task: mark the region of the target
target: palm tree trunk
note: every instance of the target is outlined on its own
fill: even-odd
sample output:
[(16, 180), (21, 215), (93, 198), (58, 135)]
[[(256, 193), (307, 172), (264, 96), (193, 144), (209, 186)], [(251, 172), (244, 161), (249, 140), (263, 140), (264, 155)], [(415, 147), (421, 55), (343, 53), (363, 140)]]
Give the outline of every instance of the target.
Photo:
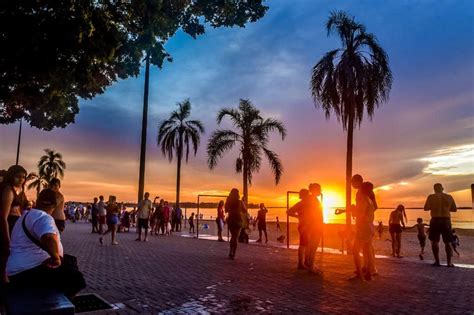
[(247, 209), (248, 203), (248, 168), (247, 161), (244, 157), (243, 159), (243, 197), (245, 206)]
[(145, 170), (146, 151), (147, 131), (147, 119), (148, 105), (149, 83), (150, 59), (149, 53), (147, 53), (146, 58), (145, 78), (144, 89), (143, 109), (142, 126), (141, 142), (140, 161), (139, 179), (138, 196), (138, 200), (139, 204), (142, 201), (144, 192)]
[(182, 135), (180, 135), (179, 144), (178, 143), (177, 166), (177, 173), (176, 192), (176, 203), (175, 207), (178, 208), (180, 205), (180, 179), (181, 167), (183, 146), (183, 142)]
[(352, 168), (352, 164), (353, 142), (354, 120), (352, 115), (350, 115), (348, 123), (347, 145), (346, 162), (346, 227), (348, 231), (351, 229), (351, 211), (349, 211), (351, 204), (351, 190)]

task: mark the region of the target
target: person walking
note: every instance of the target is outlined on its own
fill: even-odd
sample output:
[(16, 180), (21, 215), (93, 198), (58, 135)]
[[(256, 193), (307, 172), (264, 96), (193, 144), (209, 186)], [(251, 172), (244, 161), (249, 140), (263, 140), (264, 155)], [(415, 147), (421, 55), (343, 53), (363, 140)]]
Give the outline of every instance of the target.
[(64, 232), (65, 226), (65, 215), (64, 210), (65, 200), (64, 196), (61, 192), (60, 190), (61, 186), (61, 182), (58, 178), (54, 178), (50, 181), (49, 185), (49, 189), (50, 188), (57, 193), (56, 194), (58, 201), (56, 205), (56, 208), (53, 213), (53, 217), (60, 233)]
[(224, 240), (222, 236), (223, 229), (225, 222), (224, 203), (224, 202), (225, 201), (221, 200), (218, 205), (217, 211), (217, 215), (216, 222), (218, 230), (218, 241), (220, 242), (224, 242)]
[(116, 202), (116, 197), (114, 196), (109, 196), (109, 200), (107, 205), (106, 208), (106, 220), (108, 229), (103, 234), (99, 239), (101, 245), (102, 243), (103, 245), (103, 237), (104, 237), (109, 233), (111, 233), (111, 244), (114, 245), (118, 245), (118, 243), (116, 239), (117, 228), (120, 221), (119, 220), (120, 209)]
[(451, 261), (453, 255), (451, 246), (452, 236), (451, 217), (450, 212), (457, 212), (457, 207), (453, 198), (451, 195), (444, 193), (443, 185), (437, 182), (434, 186), (434, 194), (429, 195), (424, 206), (424, 211), (430, 211), (431, 219), (428, 237), (432, 244), (432, 250), (435, 261), (433, 265), (436, 266), (440, 266), (439, 249), (440, 236), (442, 236), (443, 242), (445, 243), (445, 247), (447, 263), (447, 267), (454, 267)]
[(392, 256), (394, 257), (403, 258), (400, 254), (401, 250), (401, 240), (402, 232), (405, 227), (403, 212), (404, 212), (404, 205), (398, 205), (396, 209), (391, 212), (389, 220), (389, 231), (391, 236), (392, 244)]
[(99, 225), (98, 227), (99, 219), (99, 210), (98, 199), (96, 196), (93, 201), (93, 203), (91, 207), (91, 219), (92, 229), (92, 233), (99, 233)]
[(99, 217), (99, 233), (102, 234), (103, 234), (104, 225), (106, 224), (106, 213), (107, 215), (106, 206), (104, 200), (104, 196), (100, 195), (102, 196), (99, 196), (99, 201), (98, 205), (99, 213), (98, 211)]
[(195, 232), (194, 221), (195, 213), (193, 212), (189, 218), (188, 220), (189, 226), (189, 234), (194, 234)]
[(265, 237), (265, 243), (268, 243), (268, 238), (266, 226), (266, 216), (268, 212), (267, 208), (265, 207), (264, 203), (261, 203), (260, 206), (259, 210), (257, 214), (257, 220), (256, 218), (259, 235), (259, 239), (255, 242), (261, 243), (262, 241), (262, 232), (264, 233)]
[(230, 244), (229, 257), (231, 259), (235, 259), (235, 256), (237, 248), (237, 241), (241, 231), (243, 222), (242, 216), (247, 214), (247, 210), (244, 203), (240, 198), (239, 190), (235, 188), (230, 191), (229, 195), (226, 200), (224, 207), (225, 211), (228, 215), (227, 221), (231, 236)]
[(141, 241), (142, 232), (143, 228), (145, 232), (144, 240), (142, 241), (147, 242), (148, 231), (149, 225), (149, 221), (153, 206), (151, 200), (148, 199), (150, 195), (147, 191), (144, 195), (144, 200), (142, 200), (138, 206), (137, 214), (138, 222), (137, 228), (138, 232), (138, 237), (135, 241)]

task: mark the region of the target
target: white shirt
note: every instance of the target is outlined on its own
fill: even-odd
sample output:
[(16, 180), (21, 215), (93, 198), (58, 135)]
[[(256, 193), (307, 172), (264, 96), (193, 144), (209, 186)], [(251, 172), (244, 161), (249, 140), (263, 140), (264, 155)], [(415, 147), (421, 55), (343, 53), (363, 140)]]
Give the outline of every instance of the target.
[(149, 199), (145, 199), (140, 203), (138, 213), (138, 218), (143, 219), (148, 219), (150, 215), (150, 211), (151, 211), (153, 206), (151, 201)]
[(98, 212), (99, 216), (106, 216), (106, 212), (105, 203), (103, 201), (99, 201), (98, 206), (99, 210)]
[(18, 220), (13, 229), (10, 244), (10, 256), (9, 256), (6, 269), (9, 276), (34, 268), (42, 264), (42, 263), (51, 256), (45, 251), (32, 242), (24, 232), (22, 223), (26, 214), (28, 213), (25, 223), (27, 229), (35, 239), (40, 240), (43, 235), (48, 234), (57, 234), (59, 241), (59, 255), (63, 257), (63, 249), (60, 238), (60, 234), (55, 224), (53, 217), (42, 210), (32, 209), (29, 211), (24, 211), (22, 215)]

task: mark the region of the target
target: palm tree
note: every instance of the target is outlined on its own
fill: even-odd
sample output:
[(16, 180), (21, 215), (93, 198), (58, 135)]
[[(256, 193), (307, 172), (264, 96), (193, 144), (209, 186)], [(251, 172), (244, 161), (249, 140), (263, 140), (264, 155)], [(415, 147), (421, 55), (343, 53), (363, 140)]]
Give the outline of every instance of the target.
[(66, 165), (62, 158), (62, 154), (53, 150), (49, 149), (44, 149), (46, 154), (41, 157), (38, 163), (38, 170), (39, 176), (44, 178), (48, 183), (54, 178), (59, 178), (57, 177), (64, 178), (64, 170), (66, 169)]
[(48, 183), (44, 176), (41, 176), (33, 172), (29, 174), (28, 175), (26, 181), (28, 183), (27, 188), (28, 190), (35, 189), (36, 189), (36, 196), (38, 199), (39, 194), (41, 190), (47, 187)]
[(188, 162), (191, 144), (195, 155), (196, 155), (200, 142), (200, 136), (205, 132), (202, 122), (198, 120), (188, 120), (191, 113), (191, 104), (188, 98), (181, 103), (177, 103), (178, 109), (172, 112), (167, 120), (163, 121), (159, 128), (157, 143), (161, 148), (163, 155), (168, 157), (169, 162), (171, 162), (176, 154), (177, 162), (176, 202), (176, 207), (179, 207), (180, 203), (180, 188), (181, 166), (184, 150), (185, 150), (186, 163)]
[(284, 141), (286, 134), (286, 130), (282, 122), (278, 120), (270, 118), (264, 119), (261, 115), (259, 110), (248, 100), (240, 100), (238, 109), (229, 108), (225, 108), (220, 111), (217, 116), (217, 123), (220, 124), (224, 117), (228, 116), (234, 127), (234, 130), (224, 130), (218, 129), (212, 134), (207, 147), (208, 159), (208, 165), (211, 170), (217, 165), (218, 160), (225, 153), (231, 150), (235, 145), (239, 146), (239, 155), (236, 161), (235, 169), (237, 173), (243, 173), (243, 196), (246, 204), (248, 201), (248, 186), (252, 181), (252, 177), (253, 173), (258, 172), (260, 168), (262, 160), (262, 154), (264, 154), (268, 160), (271, 168), (274, 175), (276, 184), (280, 181), (283, 171), (283, 167), (280, 159), (277, 154), (268, 148), (269, 136), (272, 131), (277, 131)]
[[(342, 48), (329, 51), (324, 56), (314, 67), (312, 73), (311, 86), (312, 94), (316, 106), (323, 109), (328, 120), (333, 113), (348, 132), (347, 141), (346, 170), (346, 209), (350, 209), (351, 201), (352, 154), (353, 148), (353, 133), (355, 125), (360, 127), (365, 111), (371, 120), (373, 116), (375, 108), (388, 100), (392, 82), (392, 77), (387, 54), (379, 44), (374, 35), (366, 32), (365, 26), (355, 21), (355, 19), (344, 12), (339, 11), (331, 13), (326, 25), (328, 36), (334, 32), (338, 35), (342, 43)], [(346, 213), (346, 224), (350, 229), (351, 221), (350, 215)]]

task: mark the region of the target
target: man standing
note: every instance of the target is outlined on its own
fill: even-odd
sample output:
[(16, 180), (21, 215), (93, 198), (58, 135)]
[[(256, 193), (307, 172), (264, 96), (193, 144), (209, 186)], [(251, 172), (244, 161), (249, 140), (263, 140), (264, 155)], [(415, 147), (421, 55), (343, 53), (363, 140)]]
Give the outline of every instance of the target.
[(447, 267), (455, 267), (451, 262), (452, 255), (451, 242), (452, 233), (451, 230), (451, 225), (450, 212), (456, 212), (457, 208), (453, 198), (448, 194), (444, 193), (444, 187), (439, 183), (434, 184), (434, 194), (429, 195), (426, 201), (424, 208), (425, 211), (430, 211), (431, 217), (429, 232), (429, 238), (432, 243), (432, 249), (435, 260), (434, 266), (440, 266), (439, 253), (439, 247), (440, 235), (442, 235), (443, 242), (445, 243), (445, 247), (447, 260)]
[(102, 196), (99, 196), (98, 210), (99, 220), (99, 234), (103, 234), (103, 230), (104, 226), (106, 223), (106, 215), (107, 211), (106, 210), (106, 206), (104, 200), (104, 196), (100, 195)]
[(151, 200), (149, 200), (149, 195), (150, 195), (147, 191), (144, 195), (144, 199), (138, 206), (137, 214), (138, 222), (138, 227), (137, 225), (138, 233), (138, 237), (135, 241), (141, 241), (142, 228), (143, 230), (144, 228), (145, 232), (144, 242), (147, 242), (148, 228), (150, 227), (148, 226), (151, 212), (153, 206)]
[(91, 207), (91, 217), (92, 229), (92, 233), (99, 233), (98, 223), (99, 215), (99, 211), (98, 198), (95, 197), (93, 203)]
[(55, 221), (55, 223), (60, 233), (64, 232), (65, 226), (65, 221), (66, 219), (64, 211), (64, 207), (65, 203), (63, 194), (60, 191), (61, 183), (59, 179), (55, 178), (54, 178), (49, 182), (49, 187), (55, 192), (56, 192), (57, 199), (56, 206), (52, 215)]

